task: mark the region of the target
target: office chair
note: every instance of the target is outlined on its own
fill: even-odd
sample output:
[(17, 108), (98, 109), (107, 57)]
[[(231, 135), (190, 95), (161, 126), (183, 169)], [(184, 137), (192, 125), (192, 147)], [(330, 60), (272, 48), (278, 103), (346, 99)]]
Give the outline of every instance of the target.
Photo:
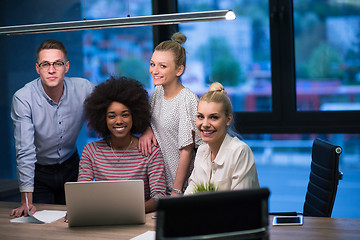
[(323, 140), (316, 138), (313, 142), (311, 168), (308, 186), (302, 213), (294, 212), (273, 212), (268, 215), (274, 215), (293, 216), (300, 215), (318, 217), (331, 217), (333, 207), (337, 191), (338, 181), (342, 179), (343, 173), (338, 170), (339, 164), (339, 156), (342, 152), (342, 148), (329, 143)]
[(335, 199), (339, 180), (341, 180), (343, 176), (342, 172), (339, 171), (339, 156), (342, 152), (342, 148), (317, 138), (313, 141), (311, 169), (303, 211), (303, 216), (326, 217), (331, 217), (331, 215)]

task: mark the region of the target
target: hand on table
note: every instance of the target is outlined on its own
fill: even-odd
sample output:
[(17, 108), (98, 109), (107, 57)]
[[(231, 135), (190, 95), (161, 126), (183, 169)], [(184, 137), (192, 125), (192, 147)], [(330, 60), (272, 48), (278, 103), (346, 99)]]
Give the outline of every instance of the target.
[[(10, 215), (11, 216), (17, 217), (21, 217), (22, 215), (26, 217), (27, 216), (28, 216), (27, 206), (26, 203), (22, 203), (21, 206), (15, 209), (13, 209)], [(32, 204), (29, 203), (29, 211), (30, 211), (32, 215), (33, 214), (36, 212), (36, 207)]]

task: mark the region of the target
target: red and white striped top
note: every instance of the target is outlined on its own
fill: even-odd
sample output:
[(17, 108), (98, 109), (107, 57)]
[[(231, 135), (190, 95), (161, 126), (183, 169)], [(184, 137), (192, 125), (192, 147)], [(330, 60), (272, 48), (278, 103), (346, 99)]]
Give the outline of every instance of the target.
[(144, 185), (145, 201), (165, 195), (166, 186), (165, 179), (163, 155), (162, 154), (159, 147), (152, 145), (152, 152), (150, 156), (143, 156), (137, 147), (126, 150), (113, 150), (109, 147), (104, 139), (92, 142), (86, 145), (82, 153), (80, 163), (78, 181), (85, 181), (126, 180), (144, 180)]

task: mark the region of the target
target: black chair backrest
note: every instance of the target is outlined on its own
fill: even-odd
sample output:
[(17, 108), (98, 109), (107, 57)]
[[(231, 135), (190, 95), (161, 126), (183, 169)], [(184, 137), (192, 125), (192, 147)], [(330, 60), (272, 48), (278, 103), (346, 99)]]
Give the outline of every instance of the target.
[(318, 138), (314, 140), (312, 150), (312, 157), (310, 177), (307, 190), (303, 211), (303, 216), (327, 217), (331, 217), (333, 207), (337, 191), (338, 181), (342, 178), (342, 174), (339, 170), (339, 156), (342, 151), (341, 147), (333, 145)]
[(267, 188), (256, 189), (200, 193), (188, 196), (159, 198), (157, 201), (157, 210), (156, 239), (268, 239), (268, 198), (270, 193)]

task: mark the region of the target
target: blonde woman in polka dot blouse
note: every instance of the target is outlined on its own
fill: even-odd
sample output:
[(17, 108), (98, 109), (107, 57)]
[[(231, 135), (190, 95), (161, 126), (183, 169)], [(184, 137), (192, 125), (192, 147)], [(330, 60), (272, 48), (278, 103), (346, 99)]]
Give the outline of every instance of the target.
[(145, 156), (151, 152), (151, 142), (159, 145), (164, 157), (167, 194), (175, 195), (182, 194), (187, 185), (187, 180), (191, 173), (194, 157), (195, 157), (194, 148), (202, 143), (201, 139), (196, 130), (195, 122), (195, 118), (197, 110), (198, 97), (189, 89), (183, 86), (180, 81), (180, 76), (184, 73), (186, 62), (186, 52), (182, 44), (186, 41), (186, 37), (180, 33), (176, 33), (172, 36), (172, 40), (162, 42), (156, 47), (154, 52), (150, 61), (150, 72), (153, 78), (155, 89), (150, 99), (150, 103), (152, 110), (151, 125), (139, 139), (139, 148)]

